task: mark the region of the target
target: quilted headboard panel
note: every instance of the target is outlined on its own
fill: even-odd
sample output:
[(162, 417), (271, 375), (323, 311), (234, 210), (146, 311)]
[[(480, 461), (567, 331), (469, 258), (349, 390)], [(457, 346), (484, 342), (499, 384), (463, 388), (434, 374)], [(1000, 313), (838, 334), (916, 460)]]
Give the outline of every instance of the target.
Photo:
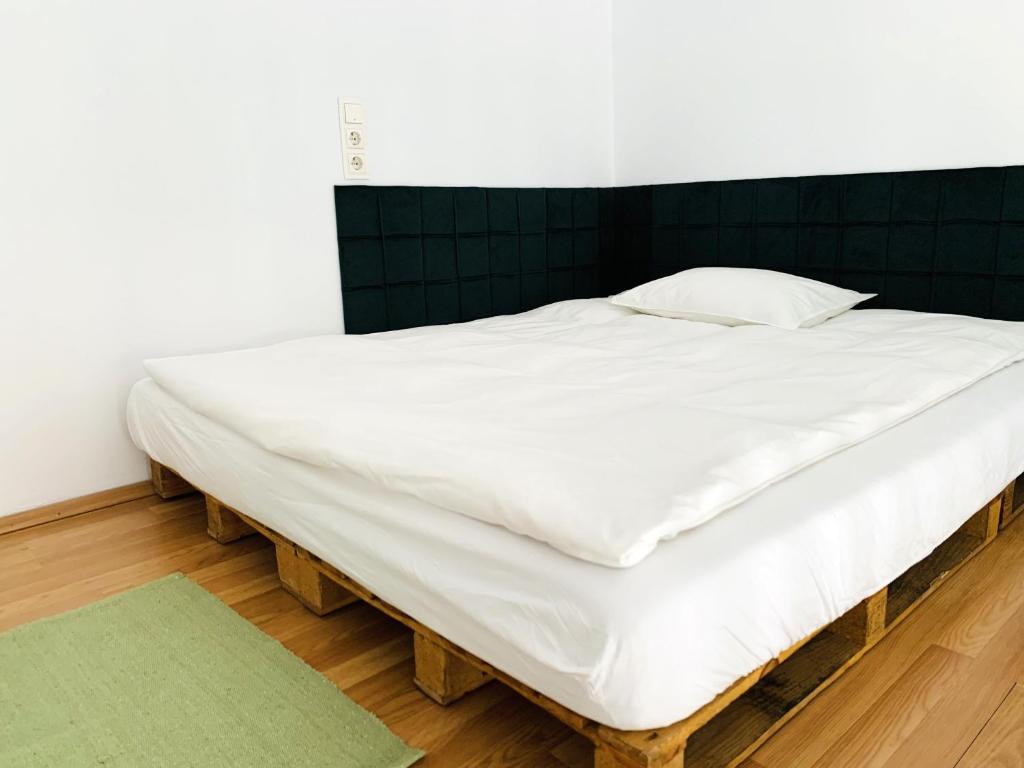
[(685, 268), (712, 265), (761, 267), (799, 274), (880, 296), (868, 305), (1024, 320), (1024, 167), (996, 168), (842, 175), (657, 185), (608, 189), (507, 189), (384, 187), (336, 187), (336, 201), (346, 330), (357, 333), (464, 320), (522, 310), (561, 299), (607, 295)]
[(518, 312), (563, 299), (593, 297), (601, 294), (600, 264), (609, 262), (612, 243), (612, 190), (582, 189), (389, 187), (346, 186), (335, 188), (336, 207), (346, 332), (359, 333), (462, 321)]

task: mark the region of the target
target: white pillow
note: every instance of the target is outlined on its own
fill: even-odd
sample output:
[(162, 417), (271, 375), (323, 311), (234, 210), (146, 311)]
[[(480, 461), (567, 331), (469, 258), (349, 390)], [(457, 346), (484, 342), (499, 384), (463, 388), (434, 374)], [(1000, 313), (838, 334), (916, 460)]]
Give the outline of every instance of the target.
[(611, 302), (646, 314), (733, 326), (747, 324), (762, 324), (787, 329), (811, 327), (839, 314), (877, 294), (864, 294), (793, 275), (766, 270), (741, 268), (706, 267), (686, 270), (639, 286), (611, 297)]

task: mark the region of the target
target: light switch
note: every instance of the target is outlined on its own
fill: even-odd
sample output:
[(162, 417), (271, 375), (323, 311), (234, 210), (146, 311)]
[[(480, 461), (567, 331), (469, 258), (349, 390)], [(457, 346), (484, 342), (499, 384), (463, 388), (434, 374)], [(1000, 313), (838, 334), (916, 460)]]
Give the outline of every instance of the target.
[(355, 102), (344, 102), (343, 106), (344, 118), (344, 122), (350, 124), (363, 124), (365, 121), (364, 109), (362, 104)]

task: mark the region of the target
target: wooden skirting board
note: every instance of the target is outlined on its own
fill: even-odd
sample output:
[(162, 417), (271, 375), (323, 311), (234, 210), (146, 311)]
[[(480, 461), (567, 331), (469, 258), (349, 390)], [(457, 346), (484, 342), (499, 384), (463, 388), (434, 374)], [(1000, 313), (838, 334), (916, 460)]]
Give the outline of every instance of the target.
[(154, 492), (149, 481), (142, 481), (43, 506), (0, 518), (0, 535), (26, 529), (47, 523), (110, 507), (149, 496)]
[(155, 493), (164, 500), (195, 492), (194, 487), (170, 469), (150, 459), (151, 479), (58, 502), (0, 518), (0, 535), (26, 529), (47, 523), (107, 508), (146, 497)]
[[(818, 630), (738, 681), (693, 715), (664, 728), (645, 731), (624, 731), (608, 727), (577, 714), (457, 646), (384, 601), (345, 574), (261, 523), (207, 495), (208, 527), (211, 536), (224, 544), (252, 533), (260, 533), (275, 544), (282, 586), (320, 616), (360, 598), (414, 630), (415, 683), (433, 700), (446, 705), (493, 679), (503, 682), (594, 743), (596, 768), (715, 768), (737, 766), (823, 690), (845, 672), (947, 578), (996, 537), (1001, 529), (1024, 508), (1014, 505), (1014, 483), (974, 515), (930, 555), (832, 623)], [(153, 461), (154, 487), (184, 491), (181, 477)]]

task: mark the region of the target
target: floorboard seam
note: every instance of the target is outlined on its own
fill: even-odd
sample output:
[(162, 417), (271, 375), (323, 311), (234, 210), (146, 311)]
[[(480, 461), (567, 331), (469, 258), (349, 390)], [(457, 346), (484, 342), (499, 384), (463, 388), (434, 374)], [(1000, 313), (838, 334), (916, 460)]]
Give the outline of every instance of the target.
[(1005, 695), (999, 702), (982, 725), (954, 764), (954, 768), (960, 765), (975, 743), (981, 735), (1012, 693), (1016, 684), (1011, 684)]

